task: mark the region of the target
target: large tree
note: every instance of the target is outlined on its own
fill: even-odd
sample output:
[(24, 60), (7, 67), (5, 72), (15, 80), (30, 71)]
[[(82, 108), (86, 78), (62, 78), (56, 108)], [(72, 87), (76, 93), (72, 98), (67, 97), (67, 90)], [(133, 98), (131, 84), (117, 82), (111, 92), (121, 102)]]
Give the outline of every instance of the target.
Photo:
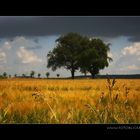
[(103, 69), (109, 65), (109, 61), (113, 60), (109, 57), (108, 56), (108, 51), (110, 50), (109, 46), (110, 45), (105, 43), (100, 39), (96, 39), (94, 38), (92, 39), (88, 37), (79, 35), (80, 34), (74, 33), (68, 33), (68, 34), (61, 36), (56, 40), (57, 43), (55, 48), (51, 51), (49, 52), (47, 56), (48, 58), (48, 63), (47, 67), (49, 68), (51, 67), (53, 71), (57, 69), (58, 68), (63, 67), (71, 71), (71, 75), (74, 80), (74, 75), (75, 71), (79, 69), (82, 72), (86, 74), (87, 72), (91, 73), (93, 79), (95, 76), (95, 75), (99, 73), (99, 70)]
[(70, 70), (72, 78), (74, 79), (74, 74), (77, 69), (78, 71), (79, 66), (78, 65), (78, 56), (81, 48), (81, 44), (83, 41), (83, 37), (80, 35), (76, 33), (68, 33), (68, 34), (61, 36), (56, 40), (56, 44), (57, 44), (55, 48), (54, 47), (53, 51), (50, 51), (47, 56), (48, 58), (48, 63), (47, 67), (49, 68), (51, 67), (54, 72), (57, 68), (63, 67), (68, 70)]
[(79, 64), (81, 71), (85, 71), (91, 73), (93, 79), (95, 76), (95, 75), (99, 73), (99, 70), (103, 69), (109, 65), (109, 61), (112, 61), (112, 57), (111, 59), (108, 55), (109, 50), (110, 51), (109, 44), (104, 43), (101, 39), (90, 39), (89, 37), (89, 42), (87, 46), (85, 48), (83, 45), (83, 50), (80, 54), (79, 60)]

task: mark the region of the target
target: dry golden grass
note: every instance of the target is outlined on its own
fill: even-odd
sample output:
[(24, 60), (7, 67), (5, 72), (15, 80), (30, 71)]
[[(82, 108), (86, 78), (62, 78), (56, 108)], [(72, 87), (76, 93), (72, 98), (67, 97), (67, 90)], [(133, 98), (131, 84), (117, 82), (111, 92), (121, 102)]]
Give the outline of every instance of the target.
[(111, 90), (111, 101), (109, 95), (110, 93), (108, 85), (107, 80), (100, 79), (90, 80), (92, 79), (76, 80), (58, 80), (36, 79), (15, 79), (0, 79), (0, 123), (69, 123), (69, 124), (73, 123), (75, 124), (80, 123), (84, 124), (85, 123), (131, 123), (140, 123), (140, 80), (132, 80), (118, 79), (114, 85)]

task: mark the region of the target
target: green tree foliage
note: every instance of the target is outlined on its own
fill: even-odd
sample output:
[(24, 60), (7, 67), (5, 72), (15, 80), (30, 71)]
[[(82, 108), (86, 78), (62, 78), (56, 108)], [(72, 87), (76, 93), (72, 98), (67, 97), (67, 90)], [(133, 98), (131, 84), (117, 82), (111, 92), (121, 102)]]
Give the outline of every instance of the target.
[(109, 65), (109, 61), (113, 60), (111, 59), (113, 58), (108, 57), (109, 48), (109, 44), (105, 44), (101, 39), (96, 39), (94, 38), (92, 39), (88, 37), (75, 33), (68, 33), (68, 34), (60, 36), (56, 41), (56, 46), (53, 50), (49, 52), (47, 56), (48, 58), (48, 63), (47, 67), (52, 69), (54, 71), (58, 68), (64, 67), (65, 69), (70, 70), (72, 78), (74, 79), (74, 74), (76, 70), (79, 70), (86, 75), (87, 72), (91, 73), (93, 79), (95, 76), (95, 75), (99, 73), (99, 70), (103, 69)]
[(47, 67), (49, 68), (51, 67), (54, 72), (57, 68), (64, 67), (66, 69), (71, 71), (72, 78), (74, 79), (74, 74), (77, 69), (78, 71), (79, 66), (78, 65), (78, 58), (79, 52), (81, 48), (81, 44), (83, 40), (82, 36), (76, 33), (69, 33), (66, 35), (64, 35), (60, 37), (56, 40), (57, 45), (56, 46), (53, 50), (49, 52), (47, 56), (48, 58), (48, 63)]
[(56, 74), (56, 75), (59, 79), (60, 74)]
[(14, 76), (16, 79), (17, 75), (17, 74), (15, 74)]
[(112, 61), (112, 58), (108, 57), (108, 53), (110, 50), (109, 45), (111, 44), (106, 44), (100, 39), (89, 39), (89, 42), (87, 46), (85, 48), (83, 45), (83, 50), (80, 54), (79, 56), (79, 60), (78, 60), (81, 71), (87, 72), (91, 73), (93, 79), (95, 76), (95, 75), (99, 73), (99, 70), (104, 69), (104, 68), (109, 66), (109, 61)]
[(4, 79), (5, 78), (7, 77), (7, 73), (5, 71), (3, 74)]
[(24, 74), (22, 74), (22, 77), (26, 77), (26, 75)]
[(40, 78), (41, 74), (39, 72), (38, 74), (38, 78)]
[(30, 76), (33, 78), (35, 74), (35, 71), (32, 70), (30, 73)]
[(50, 74), (49, 72), (46, 72), (46, 76), (47, 78), (51, 75)]

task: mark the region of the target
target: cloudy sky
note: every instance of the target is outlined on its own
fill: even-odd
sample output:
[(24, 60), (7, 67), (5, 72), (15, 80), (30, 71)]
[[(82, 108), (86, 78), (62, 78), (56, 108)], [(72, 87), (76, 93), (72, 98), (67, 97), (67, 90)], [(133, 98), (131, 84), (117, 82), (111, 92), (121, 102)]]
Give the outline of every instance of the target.
[[(70, 76), (70, 72), (62, 68), (54, 72), (46, 68), (47, 62), (46, 56), (48, 51), (52, 50), (55, 45), (55, 40), (61, 35), (70, 32), (77, 32), (81, 34), (93, 37), (98, 37), (102, 39), (107, 43), (111, 43), (110, 49), (112, 49), (108, 55), (112, 57), (114, 61), (110, 63), (110, 66), (99, 72), (102, 74), (140, 74), (140, 17), (109, 17), (79, 16), (81, 17), (76, 16), (72, 17), (68, 16), (22, 16), (0, 16), (0, 75), (5, 71), (9, 74), (14, 75), (16, 72), (19, 76), (24, 73), (29, 75), (30, 71), (34, 70), (38, 73), (42, 73), (42, 77), (48, 70), (51, 75), (55, 77), (58, 72), (62, 77)], [(78, 71), (75, 75), (79, 75)]]

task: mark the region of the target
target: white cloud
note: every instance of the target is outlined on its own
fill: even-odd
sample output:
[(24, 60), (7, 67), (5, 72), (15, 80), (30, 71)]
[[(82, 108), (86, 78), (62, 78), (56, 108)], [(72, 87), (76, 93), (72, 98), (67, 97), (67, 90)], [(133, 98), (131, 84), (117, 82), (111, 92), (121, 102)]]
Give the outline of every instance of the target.
[(21, 36), (18, 36), (16, 37), (15, 37), (13, 41), (17, 42), (15, 43), (28, 42), (28, 41), (25, 37)]
[(26, 49), (24, 49), (26, 48), (22, 46), (22, 48), (21, 46), (17, 52), (17, 55), (20, 59), (21, 57), (22, 63), (34, 63), (41, 62), (43, 61), (39, 58), (38, 57), (35, 53)]
[(138, 43), (134, 43), (130, 46), (126, 47), (122, 50), (122, 54), (125, 55), (133, 55), (140, 56), (140, 42), (136, 42)]
[(38, 43), (38, 38), (33, 39), (35, 38), (27, 38), (23, 36), (18, 36), (12, 39), (10, 39), (6, 41), (2, 44), (1, 48), (5, 50), (10, 50), (12, 48), (20, 48), (18, 47), (23, 46), (27, 49), (40, 49), (41, 47)]
[(3, 48), (10, 50), (12, 47), (12, 45), (7, 41), (6, 41), (3, 46)]
[(5, 51), (4, 53), (1, 49), (0, 52), (0, 63), (6, 63), (6, 56)]
[(109, 57), (113, 58), (113, 54), (110, 52), (108, 52), (108, 57)]
[(18, 46), (16, 47), (23, 46), (27, 49), (38, 49), (42, 47), (37, 44), (39, 43), (35, 43), (37, 42), (33, 40), (35, 39), (32, 39), (26, 38), (22, 36), (19, 36), (15, 37), (11, 43), (13, 46)]
[(140, 67), (135, 65), (134, 63), (133, 65), (130, 65), (126, 67), (130, 70), (139, 70), (140, 68)]
[(135, 74), (139, 73), (140, 67), (140, 66), (134, 65), (126, 65), (128, 66), (114, 67), (115, 68), (108, 70), (111, 71), (106, 73), (110, 73), (113, 74), (111, 73), (116, 74)]
[(139, 63), (140, 59), (140, 42), (137, 42), (133, 43), (133, 44), (122, 49), (121, 52), (122, 55), (121, 56), (117, 61), (115, 64), (115, 66), (118, 71), (119, 72), (123, 72), (127, 74), (128, 73), (140, 73), (140, 61)]
[(104, 74), (106, 71), (106, 73), (110, 72), (108, 73), (121, 74), (133, 74), (140, 73), (140, 42), (136, 42), (129, 46), (123, 48), (120, 52), (120, 54), (118, 51), (117, 55), (114, 51), (113, 54), (109, 54), (108, 52), (108, 56), (112, 57), (113, 55), (113, 61), (112, 65), (111, 65), (107, 68), (103, 70)]
[(126, 74), (130, 72), (140, 71), (138, 70), (140, 70), (140, 66), (138, 66), (134, 64), (130, 65), (129, 65), (122, 67), (120, 67), (116, 69), (118, 73), (122, 73), (122, 72)]

